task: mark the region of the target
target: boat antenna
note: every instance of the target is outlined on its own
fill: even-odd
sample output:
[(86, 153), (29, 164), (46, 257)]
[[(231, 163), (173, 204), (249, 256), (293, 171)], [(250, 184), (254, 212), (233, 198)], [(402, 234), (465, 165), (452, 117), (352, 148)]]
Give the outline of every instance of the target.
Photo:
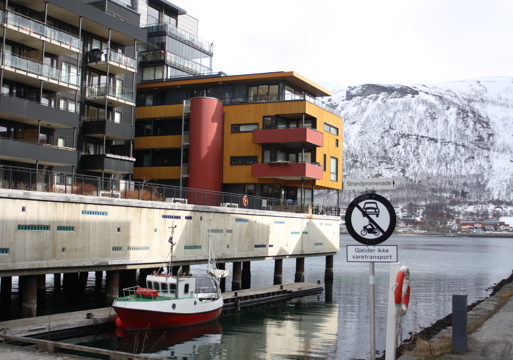
[(173, 251), (173, 247), (177, 244), (173, 242), (174, 231), (177, 226), (178, 225), (175, 225), (171, 227), (171, 234), (168, 240), (168, 241), (170, 244), (170, 256), (168, 272), (168, 273), (166, 277), (167, 280), (167, 277), (172, 276), (172, 269)]

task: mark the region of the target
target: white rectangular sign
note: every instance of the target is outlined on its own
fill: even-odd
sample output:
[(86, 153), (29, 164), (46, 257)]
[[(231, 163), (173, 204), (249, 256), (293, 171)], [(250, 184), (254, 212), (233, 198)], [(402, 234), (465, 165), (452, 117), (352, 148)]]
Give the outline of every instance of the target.
[(346, 246), (347, 262), (381, 262), (385, 263), (392, 262), (398, 262), (398, 254), (397, 245), (383, 246), (348, 245)]
[(378, 190), (391, 189), (395, 189), (395, 180), (392, 178), (370, 178), (366, 179), (362, 178), (363, 179), (348, 179), (344, 181), (344, 185), (343, 190)]

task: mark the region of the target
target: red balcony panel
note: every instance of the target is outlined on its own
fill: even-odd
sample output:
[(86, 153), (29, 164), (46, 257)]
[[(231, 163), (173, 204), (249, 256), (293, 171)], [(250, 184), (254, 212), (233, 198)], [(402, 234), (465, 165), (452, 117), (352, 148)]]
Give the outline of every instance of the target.
[(323, 133), (317, 131), (309, 128), (297, 128), (295, 129), (271, 129), (257, 130), (253, 131), (253, 142), (256, 144), (283, 143), (306, 143), (321, 147), (323, 146)]
[(268, 163), (252, 164), (252, 176), (259, 178), (277, 178), (287, 180), (298, 180), (302, 179), (315, 180), (321, 180), (323, 172), (322, 166), (310, 163), (300, 163), (278, 162), (272, 162)]

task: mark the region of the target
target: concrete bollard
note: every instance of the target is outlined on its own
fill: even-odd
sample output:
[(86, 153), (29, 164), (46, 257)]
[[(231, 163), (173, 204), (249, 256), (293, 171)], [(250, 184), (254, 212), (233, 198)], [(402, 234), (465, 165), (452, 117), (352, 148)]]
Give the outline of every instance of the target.
[(468, 338), (467, 331), (467, 295), (453, 295), (452, 300), (452, 306), (453, 310), (452, 315), (452, 351), (455, 353), (465, 353), (467, 350), (467, 342)]

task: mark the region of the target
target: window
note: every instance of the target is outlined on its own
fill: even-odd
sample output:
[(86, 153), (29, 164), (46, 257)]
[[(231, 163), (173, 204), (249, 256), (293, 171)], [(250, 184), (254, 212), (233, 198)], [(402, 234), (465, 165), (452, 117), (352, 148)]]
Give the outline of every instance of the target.
[(258, 163), (258, 157), (256, 156), (238, 156), (236, 157), (231, 157), (230, 160), (230, 165), (249, 165), (253, 164)]
[(248, 89), (248, 102), (260, 102), (275, 101), (279, 100), (279, 85), (259, 85), (257, 86), (250, 86)]
[(330, 180), (333, 181), (338, 181), (338, 159), (333, 157), (331, 157), (330, 160)]
[(250, 185), (245, 185), (244, 195), (255, 195), (255, 185), (253, 184), (248, 184)]
[(327, 155), (325, 154), (323, 154), (323, 171), (326, 171), (327, 163)]
[(233, 124), (231, 128), (231, 132), (234, 133), (247, 132), (251, 132), (255, 130), (258, 130), (258, 124), (256, 123), (252, 123), (250, 124)]
[(332, 134), (337, 135), (338, 135), (338, 128), (331, 125), (327, 123), (325, 123), (324, 126), (324, 131), (325, 131)]
[(67, 145), (67, 137), (59, 136), (57, 136), (57, 146), (62, 147), (66, 147)]

